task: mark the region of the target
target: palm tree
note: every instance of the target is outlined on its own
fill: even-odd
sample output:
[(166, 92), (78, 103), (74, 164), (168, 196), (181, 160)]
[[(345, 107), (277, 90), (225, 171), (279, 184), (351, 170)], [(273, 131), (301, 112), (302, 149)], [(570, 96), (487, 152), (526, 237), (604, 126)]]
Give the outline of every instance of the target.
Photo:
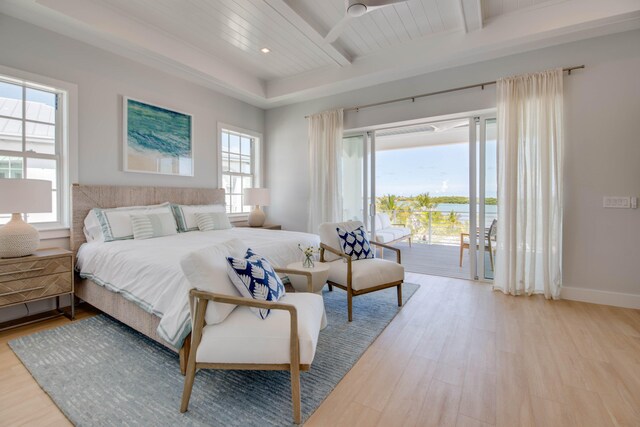
[(392, 222), (395, 222), (395, 218), (396, 212), (399, 208), (398, 200), (398, 196), (390, 194), (378, 197), (378, 208), (382, 211), (390, 212), (392, 216)]
[(421, 210), (428, 210), (430, 211), (435, 209), (438, 205), (433, 199), (428, 192), (424, 193), (418, 195), (414, 197), (414, 202), (418, 208), (421, 208)]
[(457, 214), (454, 210), (450, 210), (452, 211), (448, 214), (447, 221), (447, 222), (450, 228), (453, 229), (458, 225), (459, 221), (459, 214)]
[(427, 230), (429, 236), (428, 241), (430, 245), (431, 243), (432, 225), (433, 215), (432, 211), (439, 205), (435, 202), (428, 192), (426, 193), (421, 193), (414, 197), (414, 203), (419, 210), (423, 212), (420, 214), (420, 220)]

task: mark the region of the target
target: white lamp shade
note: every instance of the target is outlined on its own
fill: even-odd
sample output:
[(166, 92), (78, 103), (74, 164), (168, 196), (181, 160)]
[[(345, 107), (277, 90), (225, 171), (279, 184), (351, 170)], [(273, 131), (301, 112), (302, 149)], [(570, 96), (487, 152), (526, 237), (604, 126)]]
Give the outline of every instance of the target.
[(263, 188), (246, 188), (244, 191), (244, 201), (245, 205), (269, 206), (270, 202), (270, 193), (269, 189)]
[(48, 213), (52, 212), (52, 186), (51, 181), (30, 179), (0, 179), (0, 213)]

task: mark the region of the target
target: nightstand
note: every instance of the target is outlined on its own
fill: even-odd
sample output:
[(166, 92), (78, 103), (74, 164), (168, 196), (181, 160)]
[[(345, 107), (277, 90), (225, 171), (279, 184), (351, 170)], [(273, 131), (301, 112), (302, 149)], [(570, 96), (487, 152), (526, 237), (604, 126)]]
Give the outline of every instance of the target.
[(240, 227), (243, 228), (247, 227), (254, 228), (259, 228), (273, 230), (280, 230), (282, 229), (281, 225), (265, 223), (260, 227), (251, 227), (249, 226), (247, 221), (240, 221), (236, 222), (233, 222), (232, 225), (236, 227)]
[[(1, 330), (61, 315), (65, 315), (71, 319), (75, 317), (74, 294), (73, 252), (60, 248), (38, 249), (34, 254), (25, 257), (0, 259), (0, 308), (51, 298), (56, 298), (56, 308), (55, 312), (42, 313), (13, 321), (0, 324)], [(63, 295), (69, 295), (71, 302), (69, 315), (60, 309), (59, 298)]]

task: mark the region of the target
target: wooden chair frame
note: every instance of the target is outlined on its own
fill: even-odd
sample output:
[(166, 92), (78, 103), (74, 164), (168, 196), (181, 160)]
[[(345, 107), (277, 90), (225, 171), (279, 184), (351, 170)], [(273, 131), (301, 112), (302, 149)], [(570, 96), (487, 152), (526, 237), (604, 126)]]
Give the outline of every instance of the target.
[[(329, 286), (329, 290), (332, 291), (334, 286), (347, 291), (348, 321), (352, 322), (352, 301), (353, 297), (393, 287), (397, 287), (397, 296), (398, 306), (402, 307), (402, 286), (403, 280), (392, 282), (361, 290), (356, 290), (352, 288), (352, 261), (351, 257), (336, 249), (321, 242), (320, 247), (320, 262), (325, 262), (324, 253), (327, 251), (346, 260), (347, 264), (347, 286), (331, 281), (327, 282)], [(374, 241), (370, 241), (370, 244), (380, 247), (382, 249), (388, 249), (396, 252), (396, 262), (401, 265), (401, 253), (400, 249)]]
[[(191, 347), (186, 369), (186, 374), (180, 412), (187, 412), (196, 372), (199, 369), (246, 370), (289, 370), (291, 375), (291, 386), (293, 413), (293, 419), (296, 424), (301, 423), (301, 408), (300, 371), (306, 371), (310, 369), (310, 364), (300, 364), (297, 310), (295, 306), (279, 302), (263, 301), (242, 297), (225, 295), (191, 289), (190, 296), (195, 299), (195, 313), (192, 332)], [(203, 329), (205, 325), (205, 313), (209, 301), (274, 310), (284, 310), (290, 312), (290, 363), (286, 364), (204, 363), (196, 363), (197, 349), (201, 342)], [(310, 272), (288, 269), (273, 269), (278, 273), (303, 275), (307, 277), (308, 291), (312, 292), (312, 276)]]

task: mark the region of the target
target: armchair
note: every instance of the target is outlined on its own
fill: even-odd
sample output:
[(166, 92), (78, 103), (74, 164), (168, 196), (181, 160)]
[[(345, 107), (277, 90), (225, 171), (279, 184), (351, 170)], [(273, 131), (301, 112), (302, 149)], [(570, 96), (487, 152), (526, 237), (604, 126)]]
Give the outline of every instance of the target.
[[(187, 365), (181, 408), (181, 412), (187, 411), (197, 369), (255, 370), (290, 370), (293, 414), (294, 423), (300, 424), (301, 417), (300, 371), (308, 371), (314, 358), (324, 307), (322, 296), (311, 293), (289, 293), (278, 302), (264, 301), (191, 289), (190, 295), (194, 309), (192, 315), (191, 349)], [(235, 305), (239, 306), (218, 324), (206, 325), (205, 314), (209, 302)], [(267, 308), (273, 310), (267, 319), (260, 319), (250, 311), (248, 307)], [(310, 287), (311, 275), (302, 272), (280, 269), (274, 269), (279, 273), (306, 275)]]
[(353, 260), (341, 250), (336, 228), (340, 227), (348, 231), (352, 231), (363, 225), (360, 221), (351, 221), (340, 223), (322, 223), (319, 230), (321, 239), (320, 252), (320, 262), (329, 262), (330, 271), (328, 283), (330, 292), (334, 286), (347, 291), (348, 320), (352, 322), (352, 298), (356, 296), (397, 286), (397, 300), (398, 306), (402, 306), (402, 284), (404, 280), (404, 268), (401, 264), (401, 250), (375, 241), (370, 241), (370, 244), (382, 248), (391, 250), (396, 253), (396, 262), (385, 260), (380, 258)]

